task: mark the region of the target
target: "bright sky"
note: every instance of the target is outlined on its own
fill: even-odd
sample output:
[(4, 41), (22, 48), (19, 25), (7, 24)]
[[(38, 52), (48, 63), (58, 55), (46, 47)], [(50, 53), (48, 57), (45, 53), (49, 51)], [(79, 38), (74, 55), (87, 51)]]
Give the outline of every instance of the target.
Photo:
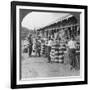
[(26, 27), (26, 28), (34, 30), (32, 29), (40, 29), (38, 28), (43, 27), (52, 23), (56, 21), (62, 17), (64, 17), (70, 14), (68, 13), (55, 13), (41, 12), (32, 12), (30, 13), (24, 17), (23, 21), (22, 22), (22, 27)]

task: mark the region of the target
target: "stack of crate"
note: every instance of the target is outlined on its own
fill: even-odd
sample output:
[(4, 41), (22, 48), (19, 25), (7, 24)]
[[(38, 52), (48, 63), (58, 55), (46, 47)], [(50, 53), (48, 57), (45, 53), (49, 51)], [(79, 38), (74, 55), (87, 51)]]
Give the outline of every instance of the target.
[(80, 69), (80, 42), (77, 42), (76, 45), (77, 46), (76, 51), (76, 63), (77, 69)]
[(66, 47), (64, 42), (60, 42), (59, 44), (56, 44), (51, 47), (50, 58), (51, 56), (51, 61), (54, 62), (63, 63), (64, 61), (63, 62), (64, 58), (64, 54), (66, 51)]
[(40, 52), (42, 56), (45, 55), (45, 44), (43, 42), (41, 45), (41, 52)]
[(77, 42), (76, 45), (77, 46), (76, 51), (76, 55), (80, 55), (80, 42)]

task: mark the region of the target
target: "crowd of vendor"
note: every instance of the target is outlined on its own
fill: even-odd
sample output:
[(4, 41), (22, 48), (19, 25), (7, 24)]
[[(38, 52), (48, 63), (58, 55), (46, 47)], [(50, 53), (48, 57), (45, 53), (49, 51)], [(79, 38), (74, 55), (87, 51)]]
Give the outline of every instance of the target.
[(58, 63), (69, 64), (74, 68), (79, 70), (80, 68), (80, 27), (78, 22), (76, 18), (74, 17), (76, 16), (70, 16), (70, 17), (66, 19), (53, 24), (45, 27), (38, 30), (37, 31), (36, 36), (33, 36), (33, 34), (30, 34), (30, 35), (26, 37), (26, 41), (28, 41), (28, 45), (26, 44), (24, 49), (23, 52), (28, 52), (29, 56), (30, 57), (34, 56), (47, 58), (48, 63)]
[(49, 64), (50, 63), (58, 63), (71, 64), (72, 68), (79, 69), (80, 69), (80, 41), (79, 36), (75, 37), (72, 35), (71, 38), (67, 39), (69, 38), (65, 39), (67, 38), (62, 38), (62, 36), (60, 37), (61, 36), (57, 34), (56, 37), (53, 37), (52, 35), (47, 38), (43, 38), (39, 36), (35, 37), (32, 37), (34, 36), (30, 34), (27, 38), (28, 43), (29, 41), (28, 45), (24, 50), (24, 52), (27, 51), (26, 49), (28, 49), (28, 52), (29, 56), (29, 57), (34, 56), (43, 57), (47, 58)]

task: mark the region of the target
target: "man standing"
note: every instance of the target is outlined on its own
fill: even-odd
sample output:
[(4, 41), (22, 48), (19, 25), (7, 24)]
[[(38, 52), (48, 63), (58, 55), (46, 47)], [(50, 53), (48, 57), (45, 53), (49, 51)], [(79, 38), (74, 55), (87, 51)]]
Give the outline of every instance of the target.
[(40, 40), (37, 40), (36, 38), (36, 56), (38, 53), (39, 58), (41, 56), (40, 53), (41, 48), (41, 44)]
[(72, 69), (76, 67), (76, 52), (75, 54), (76, 46), (76, 42), (73, 37), (72, 37), (70, 41), (68, 42), (69, 54), (70, 63), (72, 67), (70, 68)]
[(49, 36), (48, 44), (47, 48), (48, 46), (48, 63), (52, 62), (51, 61), (50, 54), (53, 41)]
[(32, 39), (32, 35), (30, 34), (28, 38), (29, 44), (29, 56), (31, 56), (32, 50), (32, 44), (33, 46)]

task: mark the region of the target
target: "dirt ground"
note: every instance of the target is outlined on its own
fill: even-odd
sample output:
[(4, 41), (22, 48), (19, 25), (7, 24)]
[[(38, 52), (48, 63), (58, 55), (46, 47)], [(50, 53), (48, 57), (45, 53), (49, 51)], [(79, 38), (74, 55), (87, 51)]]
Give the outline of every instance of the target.
[(33, 57), (28, 57), (28, 55), (23, 55), (23, 57), (21, 61), (21, 77), (23, 78), (27, 78), (42, 77), (57, 77), (66, 76), (64, 77), (69, 76), (79, 76), (80, 75), (80, 71), (78, 70), (72, 69), (71, 71), (70, 67), (72, 67), (68, 64), (64, 65), (66, 64), (56, 63), (48, 63), (47, 58), (42, 57), (38, 57), (32, 56)]

